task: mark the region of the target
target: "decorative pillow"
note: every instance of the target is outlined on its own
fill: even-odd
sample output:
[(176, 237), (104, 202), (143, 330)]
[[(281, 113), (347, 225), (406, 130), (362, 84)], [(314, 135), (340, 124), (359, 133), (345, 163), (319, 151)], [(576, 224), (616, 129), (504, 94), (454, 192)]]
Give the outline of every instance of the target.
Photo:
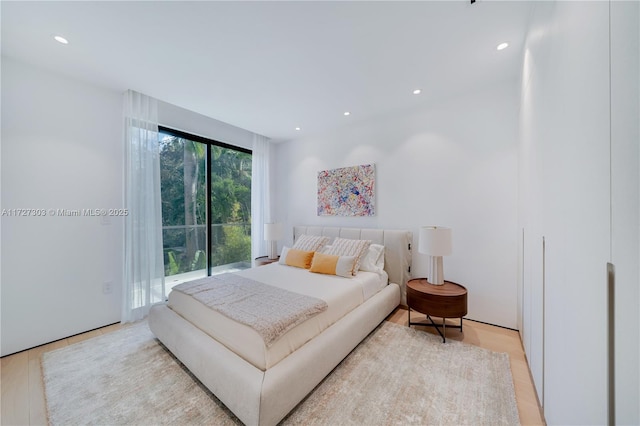
[(285, 247), (283, 247), (279, 262), (281, 264), (307, 269), (309, 269), (311, 265), (314, 255), (314, 251), (306, 251)]
[(336, 238), (329, 249), (323, 251), (323, 253), (341, 256), (355, 256), (355, 263), (352, 271), (352, 275), (355, 275), (359, 270), (362, 257), (364, 256), (371, 243), (371, 240), (357, 240), (340, 238)]
[(353, 276), (352, 272), (355, 261), (355, 256), (344, 256), (330, 255), (318, 252), (314, 256), (311, 264), (310, 271), (311, 272), (340, 276), (350, 278)]
[(384, 266), (384, 246), (377, 244), (371, 244), (361, 262), (360, 266), (360, 270), (378, 273), (382, 273)]
[(317, 251), (329, 242), (331, 238), (324, 236), (315, 236), (303, 234), (298, 237), (292, 247), (294, 249), (306, 251)]

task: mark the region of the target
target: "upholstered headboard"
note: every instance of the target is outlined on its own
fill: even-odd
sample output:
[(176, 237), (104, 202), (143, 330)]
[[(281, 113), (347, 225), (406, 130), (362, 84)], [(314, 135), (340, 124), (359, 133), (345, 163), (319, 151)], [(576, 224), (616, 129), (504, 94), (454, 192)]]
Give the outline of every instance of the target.
[(338, 237), (350, 239), (358, 239), (371, 240), (372, 243), (385, 245), (385, 270), (389, 276), (390, 282), (398, 284), (401, 290), (401, 304), (406, 306), (406, 284), (410, 277), (410, 269), (412, 257), (411, 246), (413, 237), (411, 231), (403, 230), (391, 230), (367, 228), (348, 228), (332, 227), (310, 226), (294, 226), (294, 243), (298, 236), (305, 234), (310, 235), (319, 235), (331, 237), (331, 238)]

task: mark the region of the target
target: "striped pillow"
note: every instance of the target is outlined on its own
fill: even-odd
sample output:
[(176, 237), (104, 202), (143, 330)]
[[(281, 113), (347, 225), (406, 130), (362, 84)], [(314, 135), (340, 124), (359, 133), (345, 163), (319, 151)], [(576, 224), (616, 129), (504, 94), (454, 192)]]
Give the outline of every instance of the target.
[(336, 238), (333, 242), (330, 247), (326, 247), (322, 252), (328, 254), (342, 256), (355, 256), (355, 261), (354, 266), (352, 271), (352, 275), (356, 275), (360, 267), (361, 260), (367, 252), (371, 242), (370, 240), (356, 240), (340, 238)]
[(315, 236), (303, 234), (298, 237), (292, 247), (294, 249), (305, 251), (317, 251), (329, 242), (331, 238), (324, 236)]

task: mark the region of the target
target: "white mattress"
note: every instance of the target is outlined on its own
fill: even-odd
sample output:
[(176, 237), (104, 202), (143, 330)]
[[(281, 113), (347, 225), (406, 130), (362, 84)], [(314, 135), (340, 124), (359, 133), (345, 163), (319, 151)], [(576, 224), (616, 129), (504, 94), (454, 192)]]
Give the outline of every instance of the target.
[(250, 327), (236, 322), (204, 305), (192, 297), (176, 291), (169, 294), (168, 306), (203, 331), (261, 370), (268, 369), (310, 340), (387, 285), (388, 279), (386, 272), (382, 274), (360, 271), (354, 278), (348, 278), (312, 273), (307, 270), (273, 263), (268, 265), (245, 270), (236, 274), (271, 285), (324, 300), (328, 305), (328, 309), (290, 330), (268, 348), (259, 334)]

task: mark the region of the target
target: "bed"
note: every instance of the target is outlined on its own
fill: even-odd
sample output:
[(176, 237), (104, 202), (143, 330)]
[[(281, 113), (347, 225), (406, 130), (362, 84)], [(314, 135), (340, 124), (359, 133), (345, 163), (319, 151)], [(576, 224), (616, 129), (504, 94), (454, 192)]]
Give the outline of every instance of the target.
[[(328, 311), (343, 310), (333, 314), (339, 319), (327, 319), (324, 312), (298, 325), (286, 334), (292, 334), (293, 344), (289, 341), (277, 347), (284, 337), (262, 352), (239, 347), (257, 345), (243, 334), (243, 326), (217, 336), (209, 327), (221, 319), (208, 317), (208, 313), (187, 301), (174, 297), (171, 307), (164, 303), (151, 308), (148, 325), (159, 340), (213, 393), (246, 425), (276, 425), (381, 322), (401, 303), (406, 303), (406, 283), (409, 278), (412, 236), (411, 231), (349, 228), (295, 226), (294, 240), (303, 235), (312, 235), (371, 241), (385, 246), (384, 257), (384, 270), (389, 283), (363, 297), (361, 303), (344, 302), (347, 306), (337, 307), (331, 302)], [(300, 277), (318, 278), (313, 273), (295, 268), (274, 264), (251, 269), (239, 274), (266, 283), (278, 279), (282, 269), (290, 268)], [(319, 333), (310, 340), (295, 342), (295, 332), (304, 327), (320, 327)], [(313, 325), (313, 321), (331, 323), (328, 327)]]

